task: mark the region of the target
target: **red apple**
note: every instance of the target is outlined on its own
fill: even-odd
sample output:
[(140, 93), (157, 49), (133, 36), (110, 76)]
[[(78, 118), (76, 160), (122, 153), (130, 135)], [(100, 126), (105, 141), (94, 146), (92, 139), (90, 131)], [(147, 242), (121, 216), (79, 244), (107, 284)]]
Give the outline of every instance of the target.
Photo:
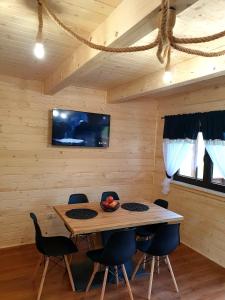
[(112, 202), (108, 205), (112, 208), (113, 208), (119, 203), (117, 201), (113, 200), (113, 202)]
[(107, 200), (103, 200), (105, 201), (102, 201), (103, 206), (108, 207), (109, 207), (109, 202)]
[(110, 203), (111, 203), (115, 200), (114, 199), (112, 196), (108, 196), (107, 198), (107, 202)]

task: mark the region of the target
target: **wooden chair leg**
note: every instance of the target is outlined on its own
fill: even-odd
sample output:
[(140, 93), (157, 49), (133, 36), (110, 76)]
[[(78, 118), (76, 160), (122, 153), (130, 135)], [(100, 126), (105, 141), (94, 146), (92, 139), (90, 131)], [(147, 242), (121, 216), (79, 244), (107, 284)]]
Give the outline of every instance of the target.
[(123, 277), (124, 276), (126, 284), (128, 289), (129, 295), (131, 300), (133, 300), (133, 296), (131, 288), (129, 282), (126, 271), (124, 264), (122, 266)]
[(93, 250), (94, 249), (94, 245), (93, 238), (91, 235), (87, 235), (86, 237), (88, 244), (88, 248), (89, 250)]
[(64, 259), (65, 263), (69, 278), (71, 286), (73, 291), (75, 291), (75, 288), (73, 279), (70, 267), (67, 256), (65, 255), (64, 254)]
[(153, 281), (154, 270), (155, 262), (155, 256), (152, 257), (151, 270), (149, 283), (148, 296), (148, 300), (152, 299), (151, 298), (152, 285)]
[(134, 279), (138, 270), (139, 269), (142, 262), (144, 259), (145, 255), (146, 254), (142, 255), (137, 264), (133, 273), (131, 277), (131, 280), (135, 280)]
[(73, 257), (72, 253), (69, 257), (69, 261), (68, 259), (69, 262), (69, 265), (71, 265)]
[(86, 294), (88, 292), (94, 279), (96, 273), (98, 272), (100, 265), (99, 263), (94, 263), (94, 268), (90, 279), (86, 288)]
[(170, 261), (168, 256), (166, 256), (167, 264), (172, 278), (175, 288), (177, 292), (178, 294), (179, 292), (179, 291), (176, 281), (172, 268)]
[(103, 300), (105, 292), (105, 291), (107, 280), (109, 268), (108, 265), (105, 269), (104, 277), (102, 289), (101, 294), (100, 300)]
[(157, 256), (157, 272), (159, 275), (160, 271), (160, 258), (161, 257)]
[(147, 255), (145, 254), (144, 254), (143, 267), (144, 271), (146, 267), (146, 265)]
[(49, 257), (47, 257), (45, 263), (44, 269), (41, 280), (40, 285), (38, 292), (37, 300), (41, 300), (40, 299), (42, 292), (45, 279), (49, 263)]
[(119, 286), (119, 282), (118, 271), (118, 267), (117, 266), (113, 267), (115, 268), (115, 272), (116, 282), (117, 288)]
[(42, 265), (42, 261), (44, 260), (44, 256), (42, 254), (41, 256), (38, 260), (37, 264), (36, 264), (34, 272), (32, 276), (32, 281), (34, 284), (35, 279), (41, 265)]

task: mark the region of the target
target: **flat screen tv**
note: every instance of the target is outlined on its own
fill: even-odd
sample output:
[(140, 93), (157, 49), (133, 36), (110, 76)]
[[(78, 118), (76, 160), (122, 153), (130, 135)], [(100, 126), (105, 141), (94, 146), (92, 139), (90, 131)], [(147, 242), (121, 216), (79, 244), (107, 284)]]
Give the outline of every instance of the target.
[(110, 115), (93, 113), (79, 111), (75, 111), (58, 109), (52, 109), (52, 144), (55, 145), (67, 146), (88, 147), (108, 147), (109, 145), (110, 119)]

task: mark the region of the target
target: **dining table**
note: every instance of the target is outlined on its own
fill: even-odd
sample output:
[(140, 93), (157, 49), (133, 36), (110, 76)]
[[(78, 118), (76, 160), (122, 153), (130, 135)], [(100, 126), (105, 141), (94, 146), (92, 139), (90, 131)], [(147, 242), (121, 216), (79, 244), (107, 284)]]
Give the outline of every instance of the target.
[[(55, 211), (60, 218), (73, 235), (78, 235), (95, 233), (128, 228), (135, 228), (139, 226), (163, 223), (179, 223), (183, 220), (183, 216), (177, 213), (159, 206), (148, 201), (139, 201), (137, 202), (145, 205), (149, 208), (144, 211), (131, 211), (124, 209), (121, 207), (115, 211), (109, 212), (104, 211), (100, 205), (100, 201), (86, 203), (57, 205), (53, 207)], [(76, 264), (71, 266), (75, 285), (77, 291), (81, 291), (85, 289), (85, 285), (92, 270), (92, 266), (90, 262), (87, 264), (80, 265)], [(95, 211), (95, 215), (93, 218), (83, 219), (75, 219), (68, 216), (68, 211), (76, 209), (86, 209)], [(120, 204), (126, 203), (132, 201), (120, 201)], [(79, 284), (78, 280), (82, 280), (82, 284)]]

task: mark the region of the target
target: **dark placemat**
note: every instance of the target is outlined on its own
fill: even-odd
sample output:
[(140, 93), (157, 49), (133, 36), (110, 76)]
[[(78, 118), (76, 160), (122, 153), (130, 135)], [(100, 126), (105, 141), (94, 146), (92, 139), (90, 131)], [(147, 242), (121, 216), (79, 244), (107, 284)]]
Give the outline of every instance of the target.
[(131, 211), (135, 211), (139, 212), (146, 211), (149, 209), (149, 206), (146, 205), (141, 203), (131, 202), (129, 203), (123, 203), (121, 206), (123, 209)]
[(68, 211), (65, 213), (67, 217), (74, 219), (90, 219), (96, 217), (98, 213), (95, 210), (83, 208), (78, 208), (80, 209), (72, 209)]

